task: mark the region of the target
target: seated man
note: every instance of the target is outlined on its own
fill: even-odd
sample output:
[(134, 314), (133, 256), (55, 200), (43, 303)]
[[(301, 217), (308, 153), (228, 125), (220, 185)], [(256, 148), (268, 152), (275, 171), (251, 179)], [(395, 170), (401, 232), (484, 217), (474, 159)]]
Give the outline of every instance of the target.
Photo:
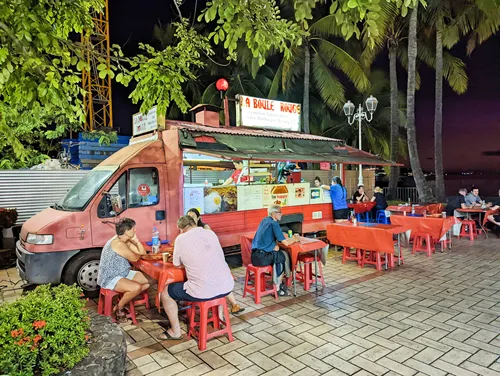
[(475, 187), (473, 187), (472, 191), (468, 194), (465, 197), (465, 202), (468, 207), (476, 207), (481, 206), (481, 199), (479, 196), (479, 189)]
[[(450, 217), (454, 216), (458, 218), (464, 217), (463, 213), (457, 211), (457, 209), (465, 209), (469, 207), (466, 203), (466, 199), (465, 199), (467, 192), (466, 188), (460, 188), (457, 195), (449, 199), (448, 203), (445, 210), (446, 211), (446, 215)], [(461, 227), (461, 223), (457, 223), (453, 225), (452, 234), (459, 237)]]
[(206, 231), (202, 227), (198, 227), (192, 217), (185, 215), (178, 220), (177, 225), (181, 234), (176, 238), (173, 256), (173, 262), (176, 267), (183, 265), (186, 271), (187, 281), (169, 284), (162, 293), (161, 300), (169, 320), (171, 327), (157, 338), (161, 340), (174, 339), (181, 339), (182, 335), (179, 322), (177, 301), (195, 302), (212, 300), (229, 295), (234, 287), (234, 282), (229, 267), (224, 258), (223, 250), (215, 233), (211, 231)]
[(144, 247), (139, 241), (136, 235), (136, 224), (134, 220), (127, 218), (122, 218), (116, 225), (116, 235), (107, 242), (103, 248), (100, 261), (97, 281), (98, 285), (103, 288), (116, 291), (124, 295), (113, 309), (119, 322), (127, 322), (126, 314), (123, 310), (125, 305), (150, 286), (145, 276), (140, 271), (131, 271), (131, 267), (130, 262), (138, 261), (142, 255), (146, 254)]
[(251, 261), (254, 266), (266, 266), (273, 265), (273, 281), (280, 296), (290, 296), (286, 283), (280, 283), (284, 273), (288, 278), (290, 275), (290, 264), (288, 254), (280, 249), (277, 242), (280, 242), (287, 246), (296, 242), (296, 239), (287, 239), (283, 233), (278, 222), (282, 216), (281, 207), (278, 205), (273, 205), (268, 208), (268, 217), (264, 218), (260, 223), (252, 243), (252, 248)]
[[(500, 227), (500, 213), (496, 213), (498, 214), (492, 214), (487, 217), (488, 221)], [(490, 209), (497, 212), (500, 208), (500, 190), (498, 191), (498, 195), (499, 197), (493, 203), (493, 207)]]
[(369, 201), (369, 199), (366, 194), (364, 190), (364, 186), (359, 184), (358, 189), (353, 195), (353, 196), (352, 200), (354, 204), (358, 203), (367, 202)]

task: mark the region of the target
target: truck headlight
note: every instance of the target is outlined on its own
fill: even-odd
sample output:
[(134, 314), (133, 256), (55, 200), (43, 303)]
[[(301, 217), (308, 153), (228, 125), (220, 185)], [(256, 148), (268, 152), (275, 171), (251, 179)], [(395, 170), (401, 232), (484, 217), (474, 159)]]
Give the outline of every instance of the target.
[(30, 244), (42, 245), (46, 245), (53, 244), (54, 235), (46, 235), (34, 234), (28, 233), (27, 237), (26, 242)]

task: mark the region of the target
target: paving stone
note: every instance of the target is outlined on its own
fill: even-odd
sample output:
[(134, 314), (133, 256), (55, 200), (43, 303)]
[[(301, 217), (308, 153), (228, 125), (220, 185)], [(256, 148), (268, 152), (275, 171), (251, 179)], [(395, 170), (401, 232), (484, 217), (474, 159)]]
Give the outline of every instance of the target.
[(449, 373), (456, 376), (475, 376), (476, 374), (458, 366), (445, 362), (441, 360), (438, 360), (433, 363), (433, 366)]
[(499, 353), (495, 354), (487, 351), (481, 350), (478, 351), (478, 352), (473, 355), (468, 360), (477, 364), (485, 367), (489, 367), (492, 363), (496, 362), (500, 357)]

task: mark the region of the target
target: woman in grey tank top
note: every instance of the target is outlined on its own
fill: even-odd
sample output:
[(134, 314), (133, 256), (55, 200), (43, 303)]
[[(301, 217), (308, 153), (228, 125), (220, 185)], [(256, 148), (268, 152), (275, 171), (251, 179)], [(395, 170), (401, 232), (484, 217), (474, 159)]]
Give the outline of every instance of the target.
[(116, 235), (107, 242), (103, 248), (100, 261), (97, 283), (103, 288), (109, 289), (123, 294), (122, 298), (113, 309), (119, 322), (126, 322), (126, 314), (123, 310), (125, 305), (142, 292), (148, 289), (150, 285), (144, 275), (138, 271), (132, 271), (130, 262), (138, 261), (142, 255), (146, 254), (144, 247), (139, 241), (136, 235), (136, 224), (134, 220), (127, 218), (123, 218), (116, 225)]

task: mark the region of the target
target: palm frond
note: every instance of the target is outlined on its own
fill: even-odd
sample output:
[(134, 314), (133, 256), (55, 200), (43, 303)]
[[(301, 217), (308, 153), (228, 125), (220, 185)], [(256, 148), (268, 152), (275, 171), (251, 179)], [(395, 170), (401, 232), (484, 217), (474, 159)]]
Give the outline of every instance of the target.
[[(407, 47), (400, 44), (397, 51), (397, 56), (398, 60), (403, 68), (407, 71), (408, 71), (408, 52)], [(421, 82), (421, 78), (419, 73), (417, 69), (415, 73), (416, 89), (419, 90), (420, 88)], [(417, 63), (418, 65), (418, 60)]]
[(281, 83), (282, 89), (285, 92), (295, 85), (297, 79), (301, 77), (304, 71), (304, 48), (294, 48), (292, 51), (292, 55), (290, 59), (283, 59), (283, 63)]
[(311, 75), (317, 90), (324, 102), (331, 108), (337, 111), (341, 109), (345, 102), (345, 89), (338, 79), (329, 68), (320, 55), (316, 51), (311, 58)]
[(359, 91), (365, 91), (370, 87), (370, 83), (359, 62), (350, 55), (344, 50), (335, 44), (324, 39), (316, 38), (312, 38), (318, 45), (317, 50), (326, 64), (331, 65), (343, 72)]
[(334, 14), (332, 14), (321, 18), (310, 26), (309, 31), (312, 36), (327, 37), (338, 37), (342, 38), (343, 36), (341, 31), (341, 27), (337, 23), (336, 18)]
[(279, 90), (280, 90), (283, 73), (284, 59), (282, 59), (272, 81), (270, 88), (268, 92), (267, 98), (273, 99), (278, 97)]

